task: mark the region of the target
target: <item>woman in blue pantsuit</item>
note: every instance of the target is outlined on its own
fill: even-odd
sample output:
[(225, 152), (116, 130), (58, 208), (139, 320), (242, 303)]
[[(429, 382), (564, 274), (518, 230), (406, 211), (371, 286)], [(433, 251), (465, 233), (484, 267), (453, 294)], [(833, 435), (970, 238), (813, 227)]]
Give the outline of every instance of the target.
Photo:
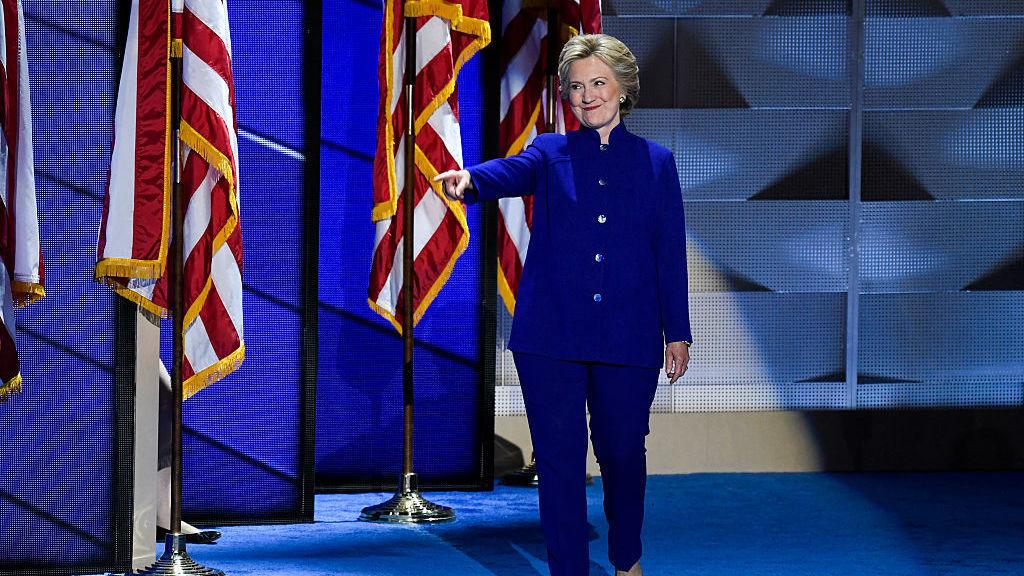
[(621, 120), (635, 106), (639, 92), (638, 70), (634, 56), (619, 40), (606, 35), (583, 35), (566, 42), (559, 63), (560, 90), (583, 127), (566, 135), (541, 134), (519, 155), (440, 175), (447, 196), (471, 202), (534, 194), (534, 211), (529, 250), (520, 284), (510, 341), (525, 400), (538, 469), (541, 520), (552, 576), (585, 576), (589, 573), (588, 534), (584, 477), (587, 448), (586, 410), (589, 406), (591, 436), (601, 468), (605, 511), (609, 525), (609, 556), (617, 575), (639, 575), (646, 472), (645, 438), (660, 367), (674, 383), (687, 369), (690, 341), (683, 205), (673, 153), (628, 131)]

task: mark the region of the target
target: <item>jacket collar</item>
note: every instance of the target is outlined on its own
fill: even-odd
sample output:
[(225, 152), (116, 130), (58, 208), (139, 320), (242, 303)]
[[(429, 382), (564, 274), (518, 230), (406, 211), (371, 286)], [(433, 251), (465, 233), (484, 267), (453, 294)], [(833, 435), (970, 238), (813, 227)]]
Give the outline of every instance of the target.
[[(620, 121), (612, 130), (609, 135), (609, 144), (614, 145), (619, 141), (627, 137), (630, 133), (626, 127), (624, 122), (621, 118)], [(600, 136), (597, 130), (582, 125), (578, 131), (586, 142), (592, 142), (596, 144), (600, 144)]]

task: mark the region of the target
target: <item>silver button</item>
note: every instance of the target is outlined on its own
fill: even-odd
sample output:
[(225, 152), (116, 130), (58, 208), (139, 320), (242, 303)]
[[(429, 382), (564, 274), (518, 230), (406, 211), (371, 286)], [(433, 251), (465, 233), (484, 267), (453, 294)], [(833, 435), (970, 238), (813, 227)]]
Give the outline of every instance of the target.
[(604, 214), (600, 214), (597, 218), (597, 222), (601, 224), (602, 224), (606, 223), (607, 219), (606, 215)]
[(594, 293), (593, 300), (596, 302), (601, 302), (602, 300), (602, 294), (598, 293), (596, 293), (595, 295)]
[(603, 254), (599, 253), (595, 254), (594, 259), (597, 263), (603, 262), (604, 258)]
[(602, 179), (598, 179), (598, 185), (603, 186), (607, 185), (605, 179), (601, 178)]

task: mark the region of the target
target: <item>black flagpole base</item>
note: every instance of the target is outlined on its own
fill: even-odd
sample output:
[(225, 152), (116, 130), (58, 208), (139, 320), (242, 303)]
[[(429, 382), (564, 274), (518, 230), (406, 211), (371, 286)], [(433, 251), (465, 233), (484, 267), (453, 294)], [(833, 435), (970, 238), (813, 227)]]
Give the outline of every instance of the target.
[(537, 473), (536, 462), (535, 458), (531, 458), (530, 463), (516, 470), (503, 475), (501, 479), (503, 484), (511, 486), (530, 487), (537, 487), (539, 483), (539, 478)]
[[(501, 479), (503, 484), (510, 486), (527, 487), (537, 487), (539, 483), (539, 477), (537, 472), (536, 461), (535, 457), (531, 457), (530, 463), (517, 470), (503, 475)], [(587, 473), (585, 479), (585, 484), (589, 485), (593, 484), (593, 478), (591, 474)]]
[(205, 567), (193, 561), (188, 555), (186, 548), (186, 535), (182, 534), (169, 533), (166, 538), (164, 554), (154, 564), (139, 570), (135, 573), (141, 575), (178, 576), (224, 576), (223, 572), (219, 570)]
[(399, 489), (393, 497), (382, 503), (364, 508), (359, 518), (361, 521), (381, 523), (436, 523), (454, 521), (455, 513), (451, 508), (433, 503), (421, 496), (418, 491), (418, 479), (416, 473), (407, 473), (402, 476)]

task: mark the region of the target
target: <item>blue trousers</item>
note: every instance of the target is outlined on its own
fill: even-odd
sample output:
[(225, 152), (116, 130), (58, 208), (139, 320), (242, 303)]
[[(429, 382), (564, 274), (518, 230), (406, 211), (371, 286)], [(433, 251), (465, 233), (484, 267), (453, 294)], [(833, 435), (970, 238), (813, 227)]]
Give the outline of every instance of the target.
[(645, 437), (649, 432), (649, 413), (657, 387), (659, 369), (560, 360), (532, 354), (513, 353), (524, 397), (539, 477), (539, 502), (541, 522), (548, 553), (549, 570), (552, 576), (586, 576), (589, 572), (589, 534), (585, 484), (587, 445), (586, 409), (590, 411), (590, 432), (602, 476), (605, 514), (609, 525), (609, 559), (616, 570), (629, 570), (640, 558), (646, 475)]

